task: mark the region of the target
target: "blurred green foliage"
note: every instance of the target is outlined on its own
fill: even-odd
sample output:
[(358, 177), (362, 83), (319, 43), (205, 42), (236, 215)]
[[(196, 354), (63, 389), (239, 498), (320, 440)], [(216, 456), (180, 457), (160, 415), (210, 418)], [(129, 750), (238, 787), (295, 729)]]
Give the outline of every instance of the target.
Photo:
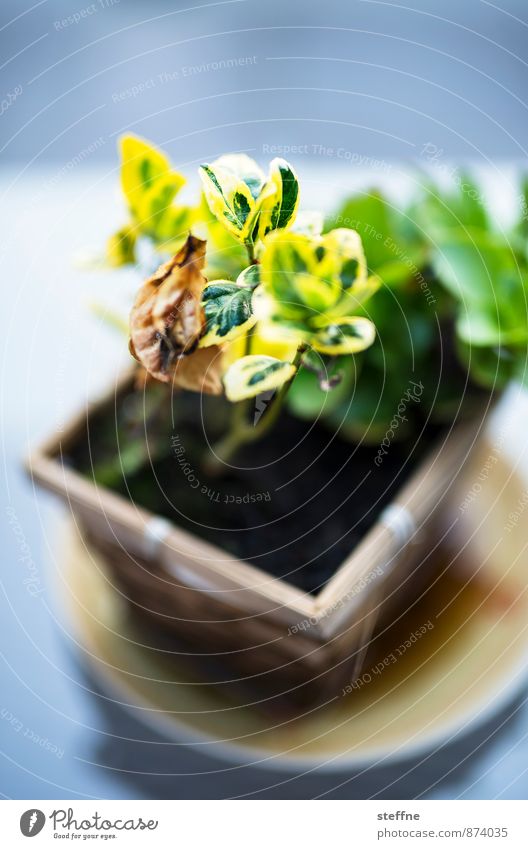
[(419, 381), (424, 385), (420, 404), (409, 409), (394, 438), (404, 438), (427, 419), (450, 422), (463, 402), (467, 411), (480, 388), (497, 392), (511, 379), (525, 380), (528, 336), (528, 180), (524, 179), (519, 194), (519, 210), (516, 222), (505, 232), (488, 212), (480, 189), (467, 174), (447, 193), (427, 181), (417, 196), (405, 205), (396, 204), (377, 190), (361, 192), (347, 200), (327, 221), (326, 229), (343, 225), (357, 230), (362, 238), (370, 273), (380, 277), (382, 286), (363, 311), (376, 325), (377, 339), (372, 347), (354, 357), (352, 362), (343, 360), (332, 365), (342, 373), (341, 390), (323, 391), (315, 373), (303, 373), (290, 390), (290, 407), (295, 414), (311, 418), (318, 414), (333, 428), (339, 427), (344, 435), (356, 440), (377, 441), (383, 437), (411, 381)]

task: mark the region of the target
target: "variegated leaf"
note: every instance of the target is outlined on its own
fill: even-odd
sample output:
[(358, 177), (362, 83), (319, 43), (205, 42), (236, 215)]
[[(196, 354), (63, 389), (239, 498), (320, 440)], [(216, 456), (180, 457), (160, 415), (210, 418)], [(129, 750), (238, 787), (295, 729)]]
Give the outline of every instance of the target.
[(257, 164), (246, 155), (229, 155), (221, 157), (213, 163), (200, 166), (200, 175), (203, 185), (204, 194), (210, 210), (217, 219), (223, 223), (227, 230), (241, 241), (247, 241), (251, 236), (260, 207), (260, 196), (264, 181), (264, 176)]
[(129, 264), (134, 264), (136, 260), (136, 253), (137, 231), (134, 226), (124, 226), (107, 240), (106, 251), (106, 259), (109, 265), (113, 267), (118, 267)]
[(324, 225), (324, 218), (322, 213), (316, 210), (306, 211), (304, 210), (297, 213), (294, 221), (291, 226), (291, 232), (302, 234), (313, 238), (321, 235)]
[(185, 182), (185, 178), (172, 170), (168, 158), (152, 145), (140, 138), (130, 134), (121, 137), (119, 143), (122, 161), (121, 166), (121, 181), (123, 192), (131, 212), (134, 217), (140, 216), (140, 208), (145, 196), (160, 179), (171, 176), (172, 194), (171, 200)]
[(360, 317), (343, 317), (321, 327), (310, 338), (310, 343), (315, 350), (330, 355), (343, 355), (356, 353), (370, 346), (374, 341), (376, 333), (374, 324), (366, 318)]
[(267, 233), (273, 230), (286, 228), (295, 218), (299, 202), (299, 185), (296, 173), (285, 159), (276, 158), (270, 164), (270, 171), (268, 181), (264, 193), (264, 198), (258, 224), (258, 230), (260, 238), (264, 238)]
[(248, 188), (255, 201), (259, 196), (265, 183), (265, 176), (263, 172), (256, 162), (250, 157), (245, 154), (225, 154), (217, 159), (211, 166), (214, 170), (217, 168), (230, 173), (236, 178), (238, 182), (243, 182)]
[(360, 236), (355, 230), (344, 228), (338, 228), (327, 233), (320, 239), (320, 246), (324, 249), (328, 262), (329, 270), (339, 278), (342, 287), (345, 292), (351, 291), (355, 284), (365, 280), (367, 276), (366, 260)]
[(260, 283), (260, 268), (258, 264), (247, 266), (237, 277), (237, 283), (242, 286), (247, 286), (254, 290)]
[(366, 293), (366, 261), (359, 236), (354, 230), (338, 229), (316, 238), (284, 230), (274, 231), (267, 236), (261, 262), (262, 269), (261, 274), (264, 287), (276, 303), (277, 309), (276, 317), (283, 316), (286, 320), (301, 319), (310, 321), (322, 316), (338, 316), (352, 312), (355, 298), (357, 308), (359, 301), (355, 293)]
[(157, 221), (155, 239), (157, 245), (159, 249), (169, 254), (174, 253), (179, 249), (187, 237), (190, 230), (194, 234), (198, 236), (198, 226), (196, 226), (196, 210), (191, 207), (175, 205), (173, 204), (167, 208)]
[(179, 174), (169, 173), (156, 180), (144, 193), (138, 202), (136, 214), (136, 218), (144, 233), (156, 239), (160, 238), (164, 228), (166, 234), (168, 229), (164, 224), (166, 218), (168, 223), (171, 218), (172, 203), (181, 185)]
[(323, 277), (319, 273), (319, 261), (315, 252), (319, 243), (306, 236), (278, 229), (267, 236), (261, 262), (261, 275), (264, 287), (275, 303), (278, 314), (290, 319), (300, 318), (306, 315), (318, 315), (334, 306), (339, 298), (341, 289), (339, 282), (330, 276)]
[(382, 283), (381, 278), (376, 275), (371, 275), (367, 278), (362, 278), (356, 281), (351, 291), (347, 293), (346, 301), (348, 309), (350, 307), (355, 310), (360, 307), (371, 297), (378, 291)]
[(264, 355), (250, 355), (241, 358), (234, 362), (228, 369), (223, 377), (225, 390), (228, 399), (234, 402), (255, 396), (264, 391), (276, 389), (293, 377), (296, 371), (295, 366), (289, 363)]
[(237, 283), (223, 280), (219, 280), (207, 285), (203, 292), (202, 301), (206, 323), (206, 331), (200, 342), (200, 347), (205, 347), (230, 341), (246, 333), (257, 321), (252, 309), (253, 288), (241, 286)]

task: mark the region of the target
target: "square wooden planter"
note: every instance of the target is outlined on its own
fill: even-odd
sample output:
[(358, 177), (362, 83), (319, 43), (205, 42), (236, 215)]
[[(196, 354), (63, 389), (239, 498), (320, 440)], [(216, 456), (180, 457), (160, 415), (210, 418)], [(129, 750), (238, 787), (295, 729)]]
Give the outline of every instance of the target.
[[(456, 425), (442, 438), (419, 465), (392, 502), (318, 595), (309, 595), (179, 528), (107, 489), (96, 485), (63, 462), (63, 457), (84, 432), (87, 417), (115, 403), (116, 388), (85, 410), (63, 430), (33, 453), (26, 466), (37, 483), (59, 495), (67, 504), (83, 532), (105, 557), (114, 578), (134, 610), (148, 626), (149, 634), (159, 635), (160, 646), (181, 645), (192, 647), (197, 659), (213, 657), (228, 679), (240, 681), (260, 698), (291, 697), (292, 701), (322, 701), (337, 695), (357, 674), (373, 631), (418, 597), (429, 577), (427, 556), (444, 533), (442, 503), (470, 451), (481, 417), (473, 424)], [(127, 374), (116, 391), (127, 391), (131, 379)]]

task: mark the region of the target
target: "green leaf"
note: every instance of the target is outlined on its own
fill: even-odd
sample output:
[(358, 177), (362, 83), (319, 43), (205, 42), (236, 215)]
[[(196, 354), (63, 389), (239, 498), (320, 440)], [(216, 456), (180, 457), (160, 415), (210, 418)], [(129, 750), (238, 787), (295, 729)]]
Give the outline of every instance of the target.
[(473, 380), (484, 387), (498, 390), (506, 386), (509, 381), (514, 378), (522, 379), (523, 366), (526, 377), (526, 349), (518, 358), (507, 350), (496, 347), (484, 347), (472, 346), (462, 343), (458, 347), (459, 356), (469, 369)]
[(419, 223), (432, 245), (441, 243), (453, 233), (460, 235), (467, 231), (484, 233), (490, 229), (490, 223), (484, 205), (482, 192), (466, 172), (457, 175), (459, 185), (446, 192), (433, 183), (426, 184), (418, 200), (411, 208), (410, 213)]
[(319, 376), (304, 368), (300, 370), (288, 392), (288, 407), (293, 413), (301, 418), (312, 419), (327, 415), (338, 406), (351, 397), (351, 390), (354, 380), (354, 370), (347, 367), (347, 361), (343, 358), (333, 361), (325, 361), (321, 355), (317, 355), (318, 369), (330, 379), (334, 374), (338, 373), (342, 375), (341, 381), (334, 387), (330, 389), (321, 389)]
[(519, 209), (519, 217), (515, 228), (516, 232), (523, 242), (525, 247), (525, 252), (526, 252), (528, 236), (528, 177), (526, 174), (521, 178), (518, 197)]
[(502, 327), (496, 315), (474, 308), (470, 312), (459, 316), (456, 326), (458, 335), (462, 341), (474, 346), (503, 346), (516, 345), (528, 343), (528, 328), (526, 324), (510, 329)]
[(479, 232), (471, 234), (452, 234), (447, 241), (441, 243), (435, 250), (433, 256), (433, 265), (436, 273), (449, 292), (458, 300), (463, 302), (467, 299), (473, 303), (495, 304), (494, 285), (504, 270), (515, 270), (516, 262), (511, 250), (506, 242), (493, 235)]
[(337, 226), (356, 230), (361, 238), (367, 259), (369, 271), (378, 274), (386, 282), (381, 269), (399, 260), (402, 262), (400, 269), (403, 280), (410, 276), (409, 266), (420, 263), (419, 257), (423, 252), (424, 238), (412, 217), (394, 203), (390, 203), (379, 191), (373, 189), (349, 198), (338, 211), (336, 215), (330, 216), (327, 223), (329, 228)]
[(499, 345), (501, 340), (500, 326), (496, 316), (474, 306), (468, 312), (464, 312), (458, 317), (456, 325), (457, 332), (461, 340), (471, 345), (478, 346), (490, 346)]
[(518, 272), (503, 270), (498, 273), (494, 287), (494, 301), (487, 303), (469, 301), (460, 305), (457, 323), (457, 331), (461, 339), (469, 344), (481, 346), (519, 345), (528, 343), (528, 284)]

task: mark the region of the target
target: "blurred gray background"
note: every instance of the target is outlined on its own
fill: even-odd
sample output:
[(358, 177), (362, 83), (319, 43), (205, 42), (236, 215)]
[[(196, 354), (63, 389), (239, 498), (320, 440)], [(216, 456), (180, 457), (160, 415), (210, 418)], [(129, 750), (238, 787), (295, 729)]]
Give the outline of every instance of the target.
[[(91, 317), (86, 304), (121, 289), (130, 295), (138, 283), (130, 272), (93, 274), (75, 269), (71, 260), (77, 249), (102, 245), (107, 235), (124, 220), (117, 188), (116, 136), (129, 129), (167, 148), (175, 165), (191, 177), (197, 163), (231, 150), (247, 150), (264, 164), (281, 149), (298, 166), (308, 202), (327, 208), (362, 175), (383, 182), (399, 176), (401, 163), (423, 162), (423, 147), (432, 145), (441, 162), (470, 160), (494, 173), (497, 203), (505, 204), (508, 167), (503, 162), (525, 162), (528, 5), (525, 0), (406, 0), (401, 4), (379, 0), (231, 0), (208, 3), (111, 0), (2, 0), (0, 7), (0, 267), (6, 299), (0, 311), (2, 483), (0, 609), (0, 795), (27, 799), (106, 797), (215, 798), (248, 794), (260, 797), (304, 798), (324, 794), (347, 797), (527, 798), (528, 710), (522, 699), (475, 739), (453, 740), (450, 750), (392, 770), (369, 769), (357, 776), (283, 776), (214, 762), (186, 746), (168, 745), (119, 707), (78, 664), (83, 653), (63, 615), (57, 540), (51, 523), (65, 511), (33, 488), (22, 472), (21, 459), (36, 441), (53, 432), (127, 361), (126, 346)], [(28, 571), (37, 576), (38, 596), (27, 591)], [(63, 753), (58, 757), (34, 740), (49, 742)]]
[(525, 0), (407, 0), (402, 4), (380, 0), (266, 0), (231, 0), (209, 3), (127, 0), (2, 0), (0, 15), (2, 98), (20, 88), (22, 92), (0, 117), (2, 158), (33, 167), (47, 161), (69, 162), (91, 145), (96, 147), (82, 158), (94, 165), (114, 161), (115, 133), (131, 129), (166, 146), (177, 164), (208, 158), (226, 149), (262, 149), (263, 145), (308, 145), (308, 155), (324, 157), (311, 146), (342, 147), (370, 157), (408, 158), (418, 154), (426, 143), (435, 143), (448, 157), (517, 158), (524, 156), (528, 46), (527, 6)]

